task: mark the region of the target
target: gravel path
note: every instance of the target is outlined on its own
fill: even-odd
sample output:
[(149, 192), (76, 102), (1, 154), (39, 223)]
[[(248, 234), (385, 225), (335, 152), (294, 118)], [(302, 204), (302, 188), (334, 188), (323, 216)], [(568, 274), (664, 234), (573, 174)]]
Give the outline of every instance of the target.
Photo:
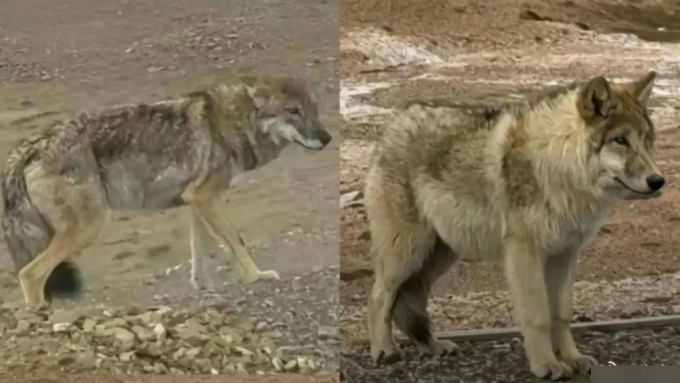
[[(368, 348), (362, 348), (351, 354), (343, 354), (342, 359), (341, 378), (343, 382), (367, 383), (388, 381), (392, 383), (405, 382), (413, 383), (422, 382), (478, 383), (503, 382), (524, 383), (541, 381), (529, 372), (520, 338), (514, 338), (509, 341), (466, 342), (459, 344), (460, 352), (456, 355), (439, 358), (419, 356), (417, 351), (409, 346), (404, 347), (402, 359), (391, 365), (375, 368), (370, 359)], [(577, 339), (582, 351), (595, 357), (602, 364), (613, 362), (617, 365), (680, 365), (680, 326), (650, 330), (637, 330), (608, 333), (591, 332), (580, 335)], [(588, 376), (575, 376), (571, 382), (589, 382)]]

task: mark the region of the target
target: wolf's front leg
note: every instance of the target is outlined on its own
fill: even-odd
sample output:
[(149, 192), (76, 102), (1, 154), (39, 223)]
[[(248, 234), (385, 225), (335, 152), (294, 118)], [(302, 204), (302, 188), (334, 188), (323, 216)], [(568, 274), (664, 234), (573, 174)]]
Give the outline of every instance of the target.
[(573, 313), (573, 287), (575, 267), (577, 258), (577, 249), (569, 249), (569, 251), (549, 258), (546, 262), (545, 268), (546, 272), (546, 283), (551, 315), (553, 349), (559, 352), (559, 359), (582, 374), (588, 373), (592, 367), (598, 364), (594, 358), (580, 353), (571, 333), (570, 324)]
[(247, 284), (264, 279), (279, 279), (279, 275), (276, 271), (270, 270), (262, 271), (257, 267), (247, 249), (243, 240), (236, 229), (226, 216), (217, 214), (213, 202), (197, 201), (193, 203), (193, 208), (200, 217), (210, 235), (219, 242), (222, 247), (232, 249), (233, 257), (239, 279), (242, 283)]
[(534, 247), (530, 238), (510, 236), (504, 241), (504, 257), (506, 274), (515, 311), (522, 330), (525, 349), (532, 373), (541, 378), (550, 378), (555, 380), (572, 376), (572, 369), (566, 364), (558, 360), (552, 348), (550, 314), (544, 275), (544, 262), (542, 252)]
[(200, 291), (207, 290), (214, 290), (215, 286), (206, 265), (206, 257), (213, 248), (212, 244), (214, 243), (200, 217), (192, 208), (190, 212), (191, 218), (190, 244), (191, 252), (191, 282), (195, 289)]

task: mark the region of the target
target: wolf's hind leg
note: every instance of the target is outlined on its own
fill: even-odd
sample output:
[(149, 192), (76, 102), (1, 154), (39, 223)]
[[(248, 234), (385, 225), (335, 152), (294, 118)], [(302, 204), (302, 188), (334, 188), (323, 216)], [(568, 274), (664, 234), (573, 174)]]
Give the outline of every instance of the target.
[(583, 354), (579, 351), (571, 333), (570, 324), (573, 313), (573, 288), (575, 267), (578, 253), (575, 248), (570, 251), (552, 256), (546, 262), (546, 284), (551, 315), (551, 336), (553, 349), (559, 353), (558, 358), (573, 369), (585, 374), (589, 372), (592, 367), (598, 364), (594, 358)]
[(40, 307), (48, 305), (45, 296), (45, 286), (49, 277), (59, 264), (76, 255), (94, 243), (110, 216), (110, 211), (94, 182), (90, 183), (77, 184), (61, 176), (38, 179), (29, 184), (29, 190), (34, 205), (49, 222), (53, 230), (52, 237), (49, 245), (28, 264), (20, 270), (19, 277), (25, 300), (28, 305), (34, 307)]
[(215, 286), (206, 265), (206, 257), (212, 249), (213, 241), (200, 217), (194, 209), (190, 209), (191, 221), (191, 236), (190, 240), (191, 256), (191, 283), (196, 290), (213, 290)]
[(452, 352), (457, 348), (454, 343), (446, 340), (439, 340), (434, 337), (431, 331), (430, 320), (427, 310), (427, 304), (432, 285), (442, 275), (456, 262), (458, 256), (438, 236), (434, 245), (424, 261), (422, 268), (411, 275), (399, 288), (393, 310), (393, 315), (395, 323), (400, 330), (404, 331), (415, 344), (421, 352), (433, 355), (440, 355)]
[(372, 251), (374, 259), (375, 281), (367, 305), (368, 327), (371, 344), (371, 355), (376, 364), (382, 360), (388, 363), (398, 358), (397, 348), (392, 335), (392, 324), (395, 302), (398, 296), (400, 286), (417, 270), (421, 268), (425, 252), (419, 249), (425, 247), (426, 237), (424, 230), (416, 225), (401, 228), (393, 223), (379, 228), (376, 221), (372, 221)]

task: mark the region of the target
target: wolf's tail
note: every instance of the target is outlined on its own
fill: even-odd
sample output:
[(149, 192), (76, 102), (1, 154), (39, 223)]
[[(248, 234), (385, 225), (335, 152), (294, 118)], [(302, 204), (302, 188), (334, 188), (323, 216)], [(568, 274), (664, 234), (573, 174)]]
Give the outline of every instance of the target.
[(432, 285), (457, 259), (456, 254), (437, 236), (436, 243), (424, 261), (422, 267), (411, 275), (399, 288), (392, 310), (392, 318), (399, 329), (408, 335), (411, 340), (418, 343), (428, 345), (432, 337), (430, 320), (427, 310), (427, 303)]
[[(53, 229), (33, 204), (28, 193), (24, 172), (24, 168), (33, 155), (29, 152), (15, 152), (15, 157), (11, 158), (6, 169), (2, 174), (2, 193), (4, 201), (4, 212), (2, 223), (6, 241), (17, 273), (27, 265), (48, 246), (53, 236)], [(49, 300), (54, 297), (71, 297), (76, 295), (81, 291), (82, 281), (79, 270), (72, 262), (64, 261), (53, 270), (48, 279), (45, 286), (45, 297)]]

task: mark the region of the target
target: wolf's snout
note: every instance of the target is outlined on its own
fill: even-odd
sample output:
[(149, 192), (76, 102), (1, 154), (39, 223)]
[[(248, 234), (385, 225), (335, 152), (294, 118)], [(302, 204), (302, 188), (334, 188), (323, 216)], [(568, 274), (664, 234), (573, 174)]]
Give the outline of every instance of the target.
[(648, 186), (652, 191), (656, 191), (660, 189), (664, 186), (665, 182), (665, 178), (662, 176), (658, 174), (654, 174), (652, 175), (651, 175), (646, 178), (646, 182)]
[(332, 136), (327, 132), (325, 130), (321, 130), (318, 138), (324, 147), (325, 146), (332, 140)]

